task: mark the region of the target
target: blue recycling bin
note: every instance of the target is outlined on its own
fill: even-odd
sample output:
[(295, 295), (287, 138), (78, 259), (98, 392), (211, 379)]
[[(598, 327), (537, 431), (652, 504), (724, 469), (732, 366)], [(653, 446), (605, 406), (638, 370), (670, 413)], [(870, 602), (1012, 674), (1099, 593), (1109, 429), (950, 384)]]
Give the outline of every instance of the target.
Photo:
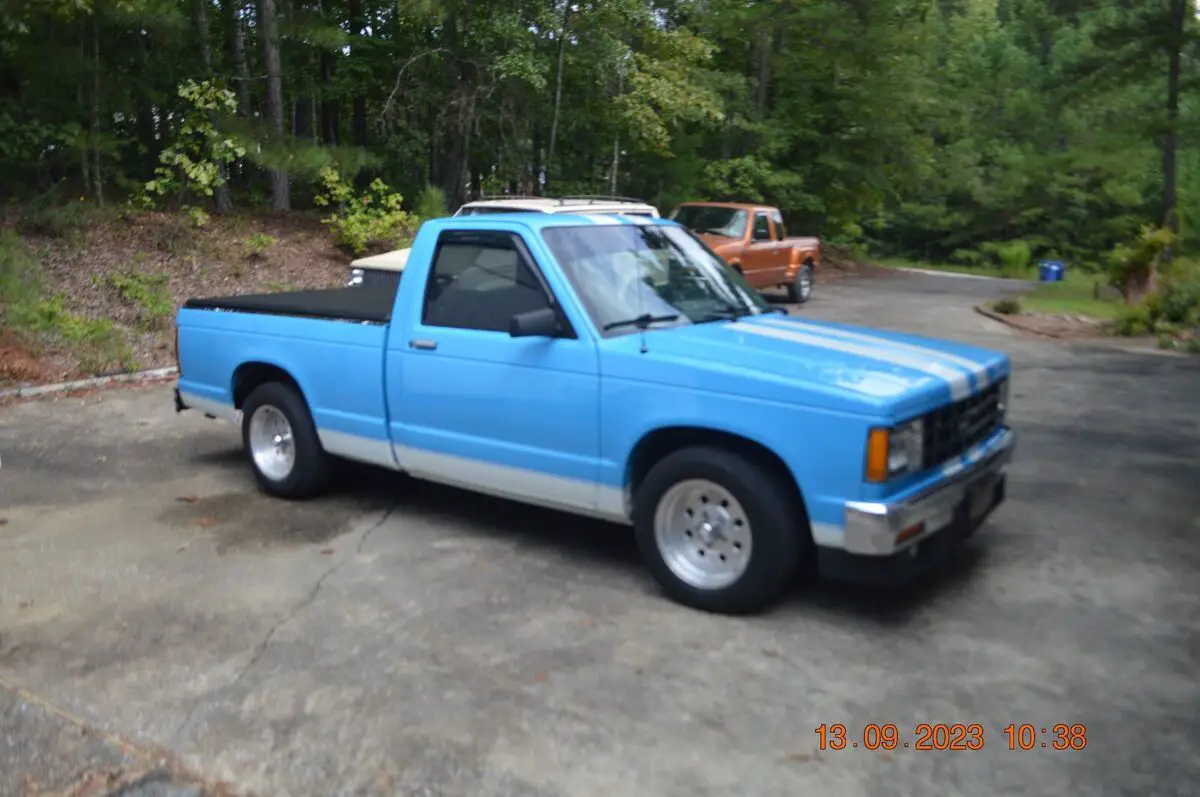
[(1065, 270), (1065, 265), (1063, 261), (1051, 260), (1042, 260), (1038, 262), (1038, 273), (1040, 282), (1055, 282), (1062, 281)]

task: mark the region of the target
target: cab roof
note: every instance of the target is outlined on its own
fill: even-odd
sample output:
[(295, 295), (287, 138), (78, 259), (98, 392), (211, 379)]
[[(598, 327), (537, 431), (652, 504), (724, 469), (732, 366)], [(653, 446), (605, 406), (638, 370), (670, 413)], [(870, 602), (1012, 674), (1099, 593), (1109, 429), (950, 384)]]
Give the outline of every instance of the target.
[(659, 217), (642, 217), (605, 214), (567, 213), (546, 214), (540, 213), (513, 212), (515, 213), (497, 213), (473, 216), (455, 216), (432, 220), (427, 224), (436, 225), (438, 229), (485, 229), (495, 222), (503, 222), (505, 226), (516, 223), (534, 231), (550, 228), (580, 226), (681, 226), (675, 221)]

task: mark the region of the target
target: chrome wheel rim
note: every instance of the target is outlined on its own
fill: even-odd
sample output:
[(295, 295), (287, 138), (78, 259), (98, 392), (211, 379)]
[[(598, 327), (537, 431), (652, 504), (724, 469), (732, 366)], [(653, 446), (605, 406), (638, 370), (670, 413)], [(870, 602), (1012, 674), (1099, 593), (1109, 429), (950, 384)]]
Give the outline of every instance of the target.
[(803, 300), (807, 301), (810, 297), (812, 292), (812, 282), (811, 269), (806, 266), (801, 269), (797, 277), (797, 282), (799, 290), (799, 294)]
[(752, 545), (752, 533), (750, 523), (742, 506), (729, 491), (717, 483), (703, 479), (689, 479), (673, 485), (658, 502), (654, 520), (655, 539), (661, 558), (675, 576), (693, 588), (708, 590), (721, 589), (734, 583), (743, 575), (749, 563)]
[(256, 409), (250, 420), (249, 443), (251, 455), (257, 468), (264, 476), (273, 481), (281, 481), (291, 473), (295, 463), (295, 453), (292, 429), (285, 414), (275, 406), (263, 405)]

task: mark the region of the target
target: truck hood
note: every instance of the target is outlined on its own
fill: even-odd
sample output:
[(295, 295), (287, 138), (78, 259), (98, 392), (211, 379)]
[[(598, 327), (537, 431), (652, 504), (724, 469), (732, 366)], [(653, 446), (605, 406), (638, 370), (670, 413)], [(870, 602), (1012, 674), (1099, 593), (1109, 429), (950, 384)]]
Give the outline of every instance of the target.
[(389, 271), (403, 271), (412, 248), (405, 248), (386, 252), (372, 256), (357, 259), (351, 262), (350, 267), (355, 268)]
[(710, 233), (696, 233), (697, 237), (699, 238), (707, 245), (711, 248), (718, 251), (733, 244), (739, 243), (739, 239)]
[(614, 376), (745, 395), (754, 398), (798, 404), (835, 411), (857, 411), (902, 420), (971, 395), (1009, 373), (1009, 360), (1005, 354), (955, 342), (842, 324), (805, 320), (772, 314), (722, 322), (698, 324), (649, 331), (645, 334), (646, 354), (640, 354), (641, 335), (634, 334), (613, 340), (628, 356), (615, 358), (604, 370)]

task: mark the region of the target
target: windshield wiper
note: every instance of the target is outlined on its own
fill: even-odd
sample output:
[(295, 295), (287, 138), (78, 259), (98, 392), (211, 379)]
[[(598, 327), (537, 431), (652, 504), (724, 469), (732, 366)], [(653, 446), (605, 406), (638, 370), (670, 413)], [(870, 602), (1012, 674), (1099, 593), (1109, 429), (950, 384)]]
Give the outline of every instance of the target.
[(644, 314), (633, 318), (612, 322), (604, 325), (603, 331), (607, 331), (624, 326), (633, 326), (644, 330), (654, 323), (675, 321), (680, 317), (679, 314), (672, 314), (660, 315)]
[(704, 314), (697, 322), (704, 322), (722, 320), (736, 320), (754, 314), (753, 308), (745, 307), (738, 307), (729, 303), (725, 303), (721, 309), (712, 311)]

